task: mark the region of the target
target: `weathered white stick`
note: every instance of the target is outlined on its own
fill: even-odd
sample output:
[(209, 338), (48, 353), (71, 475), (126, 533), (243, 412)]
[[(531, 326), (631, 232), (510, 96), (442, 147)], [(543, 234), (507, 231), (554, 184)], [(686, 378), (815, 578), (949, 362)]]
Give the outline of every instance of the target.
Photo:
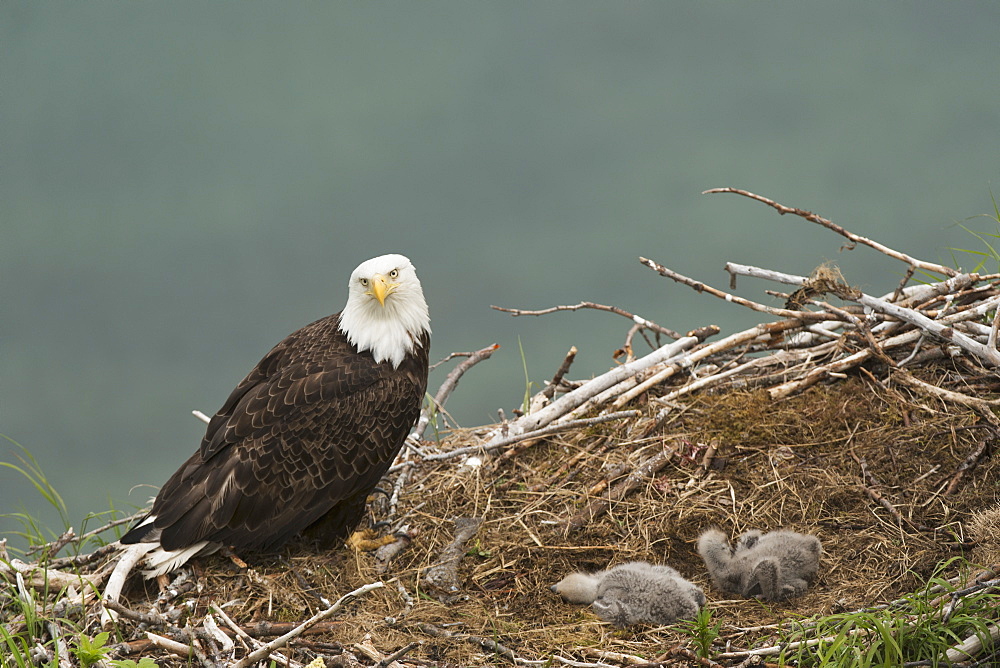
[(996, 317), (1000, 314), (995, 313), (986, 344), (988, 348), (993, 349), (997, 348), (998, 329), (1000, 329), (1000, 317)]
[(657, 422), (663, 419), (673, 408), (670, 403), (680, 396), (717, 383), (731, 376), (738, 375), (759, 367), (781, 364), (792, 356), (786, 351), (778, 351), (766, 357), (755, 358), (744, 364), (729, 369), (691, 382), (661, 397), (654, 400), (658, 403), (665, 404), (666, 407), (660, 410), (655, 418)]
[[(856, 295), (847, 294), (837, 295), (842, 298), (857, 302), (875, 311), (909, 323), (946, 340), (951, 341), (986, 362), (994, 366), (1000, 366), (1000, 350), (980, 343), (939, 321), (935, 321), (916, 311), (858, 291)], [(802, 285), (808, 280), (804, 277), (781, 273), (727, 262), (726, 269), (733, 274), (743, 274), (790, 284)], [(942, 283), (946, 284), (955, 279), (972, 280), (971, 274), (966, 277), (956, 276)]]
[(768, 389), (769, 396), (775, 400), (783, 398), (812, 385), (830, 374), (844, 371), (861, 363), (873, 354), (870, 349), (865, 349), (858, 352), (813, 369), (802, 377)]
[(31, 564), (16, 558), (6, 563), (0, 560), (0, 580), (4, 579), (7, 574), (15, 572), (20, 573), (28, 578), (26, 584), (36, 589), (60, 590), (70, 586), (77, 586), (92, 587), (100, 583), (97, 574), (88, 575), (73, 573), (68, 573), (50, 568), (44, 568), (36, 564)]
[(694, 351), (683, 357), (681, 361), (674, 363), (642, 382), (621, 396), (614, 404), (614, 408), (619, 408), (644, 392), (668, 379), (680, 370), (689, 368), (698, 362), (719, 352), (753, 340), (761, 336), (769, 336), (775, 333), (796, 327), (801, 326), (801, 322), (794, 320), (787, 320), (776, 323), (765, 323), (732, 335)]
[(942, 388), (918, 379), (902, 369), (897, 369), (892, 374), (892, 378), (903, 383), (937, 397), (945, 401), (976, 408), (992, 416), (991, 407), (1000, 406), (1000, 400), (986, 400)]
[(421, 412), (417, 422), (406, 439), (409, 441), (420, 442), (428, 426), (433, 412), (442, 409), (464, 373), (479, 362), (489, 358), (500, 346), (495, 343), (491, 345), (467, 355), (467, 358), (458, 364), (448, 374), (429, 404)]
[[(642, 414), (637, 410), (627, 410), (566, 422), (557, 422), (529, 432), (524, 432), (498, 439), (492, 439), (480, 445), (474, 445), (443, 452), (426, 455), (419, 460), (420, 462), (437, 461), (456, 458), (468, 454), (476, 454), (509, 446), (522, 441), (540, 438), (558, 432), (625, 418), (638, 417)], [(409, 461), (389, 467), (387, 473), (392, 473), (412, 465)]]
[(808, 279), (804, 277), (742, 264), (727, 262), (724, 268), (731, 275), (742, 275), (790, 285), (803, 285)]
[(194, 653), (193, 647), (173, 640), (164, 636), (147, 631), (146, 636), (154, 646), (161, 648), (179, 657), (186, 659), (191, 658)]
[(899, 306), (865, 294), (861, 292), (856, 301), (876, 311), (907, 322), (936, 335), (941, 338), (954, 343), (993, 366), (1000, 366), (1000, 352), (995, 348), (990, 348), (974, 340), (942, 322), (933, 320), (915, 310)]
[[(104, 599), (117, 602), (128, 576), (140, 560), (149, 552), (156, 547), (156, 543), (135, 543), (124, 548), (108, 581), (104, 594)], [(117, 620), (117, 613), (104, 607), (101, 614), (101, 622), (102, 628), (110, 628)]]
[[(961, 662), (973, 659), (983, 650), (984, 646), (983, 638), (977, 635), (972, 635), (960, 644), (947, 651), (946, 656), (949, 663)], [(995, 644), (1000, 638), (1000, 626), (994, 625), (989, 627), (989, 640), (990, 644)]]
[[(773, 400), (783, 398), (809, 386), (831, 373), (837, 373), (853, 367), (868, 359), (872, 354), (871, 349), (866, 349), (816, 368), (802, 377), (771, 388), (767, 391)], [(949, 325), (980, 317), (986, 313), (1000, 307), (1000, 296), (985, 301), (973, 308), (946, 316), (937, 322)], [(885, 350), (913, 343), (926, 334), (924, 330), (916, 329), (891, 337), (880, 342), (880, 346)]]
[[(529, 414), (509, 423), (506, 438), (542, 428), (581, 405), (587, 400), (608, 388), (652, 366), (667, 361), (697, 344), (699, 340), (695, 337), (684, 337), (674, 342), (663, 346), (643, 357), (632, 362), (615, 368), (589, 381), (582, 386), (564, 395), (550, 405), (535, 413)], [(490, 442), (502, 440), (505, 436), (497, 429)]]

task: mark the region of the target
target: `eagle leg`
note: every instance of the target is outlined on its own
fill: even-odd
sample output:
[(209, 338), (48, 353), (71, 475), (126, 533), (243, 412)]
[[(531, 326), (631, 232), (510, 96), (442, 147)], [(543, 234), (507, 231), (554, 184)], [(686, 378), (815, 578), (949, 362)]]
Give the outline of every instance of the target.
[(367, 490), (348, 498), (338, 503), (325, 514), (304, 529), (303, 533), (305, 537), (316, 542), (320, 548), (332, 548), (344, 542), (355, 528), (360, 524), (366, 509)]
[(246, 571), (249, 567), (248, 564), (243, 560), (230, 548), (226, 546), (220, 547), (220, 554), (228, 558), (238, 569)]

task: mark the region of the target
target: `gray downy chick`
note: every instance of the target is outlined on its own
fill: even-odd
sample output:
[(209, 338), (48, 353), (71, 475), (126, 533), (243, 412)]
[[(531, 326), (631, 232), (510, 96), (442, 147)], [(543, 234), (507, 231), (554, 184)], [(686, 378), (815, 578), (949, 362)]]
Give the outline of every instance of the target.
[(754, 597), (770, 601), (777, 601), (803, 594), (817, 573), (822, 544), (815, 536), (782, 530), (762, 534), (755, 530), (746, 532), (738, 538), (735, 549), (730, 545), (727, 535), (716, 529), (709, 529), (701, 535), (698, 542), (698, 550), (707, 567), (715, 585), (722, 590), (749, 598)]
[(573, 573), (551, 588), (570, 602), (591, 603), (598, 617), (619, 627), (643, 623), (666, 625), (681, 619), (693, 618), (706, 600), (700, 588), (684, 578), (674, 569), (668, 566), (653, 565), (643, 562), (629, 562), (595, 574)]

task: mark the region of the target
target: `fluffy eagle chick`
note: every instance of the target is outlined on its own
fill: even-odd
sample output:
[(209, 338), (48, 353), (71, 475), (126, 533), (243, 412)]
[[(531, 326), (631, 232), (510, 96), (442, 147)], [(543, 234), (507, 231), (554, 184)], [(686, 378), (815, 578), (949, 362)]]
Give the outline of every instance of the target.
[(709, 529), (699, 537), (698, 550), (708, 569), (714, 583), (720, 590), (749, 598), (759, 598), (769, 601), (777, 601), (803, 594), (817, 573), (821, 551), (821, 541), (815, 536), (782, 530), (762, 534), (755, 530), (746, 532), (739, 537), (735, 549), (731, 547), (727, 535), (716, 529)]
[(325, 546), (338, 542), (351, 532), (363, 517), (366, 498), (391, 464), (419, 414), (427, 383), (430, 334), (428, 307), (412, 263), (403, 255), (389, 254), (362, 262), (350, 276), (347, 302), (343, 310), (293, 332), (269, 351), (236, 387), (211, 420), (198, 450), (168, 479), (155, 498), (151, 512), (120, 539), (145, 565), (147, 578), (172, 571), (197, 554), (210, 552), (222, 545), (255, 550), (272, 550), (303, 531)]
[(701, 589), (681, 576), (676, 570), (668, 566), (651, 564), (644, 562), (629, 562), (594, 574), (572, 573), (551, 588), (569, 602), (591, 604), (598, 617), (619, 627), (641, 624), (667, 625), (681, 619), (693, 618), (706, 601)]

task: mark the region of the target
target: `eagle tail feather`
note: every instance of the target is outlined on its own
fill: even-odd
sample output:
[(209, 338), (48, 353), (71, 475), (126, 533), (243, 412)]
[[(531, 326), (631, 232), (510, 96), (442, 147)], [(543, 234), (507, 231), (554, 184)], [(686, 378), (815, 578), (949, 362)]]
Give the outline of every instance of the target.
[(207, 541), (199, 541), (189, 546), (175, 550), (166, 550), (158, 545), (147, 553), (145, 557), (145, 564), (148, 568), (141, 571), (146, 579), (151, 579), (170, 572), (178, 568), (195, 556), (211, 554), (220, 549), (221, 545)]

